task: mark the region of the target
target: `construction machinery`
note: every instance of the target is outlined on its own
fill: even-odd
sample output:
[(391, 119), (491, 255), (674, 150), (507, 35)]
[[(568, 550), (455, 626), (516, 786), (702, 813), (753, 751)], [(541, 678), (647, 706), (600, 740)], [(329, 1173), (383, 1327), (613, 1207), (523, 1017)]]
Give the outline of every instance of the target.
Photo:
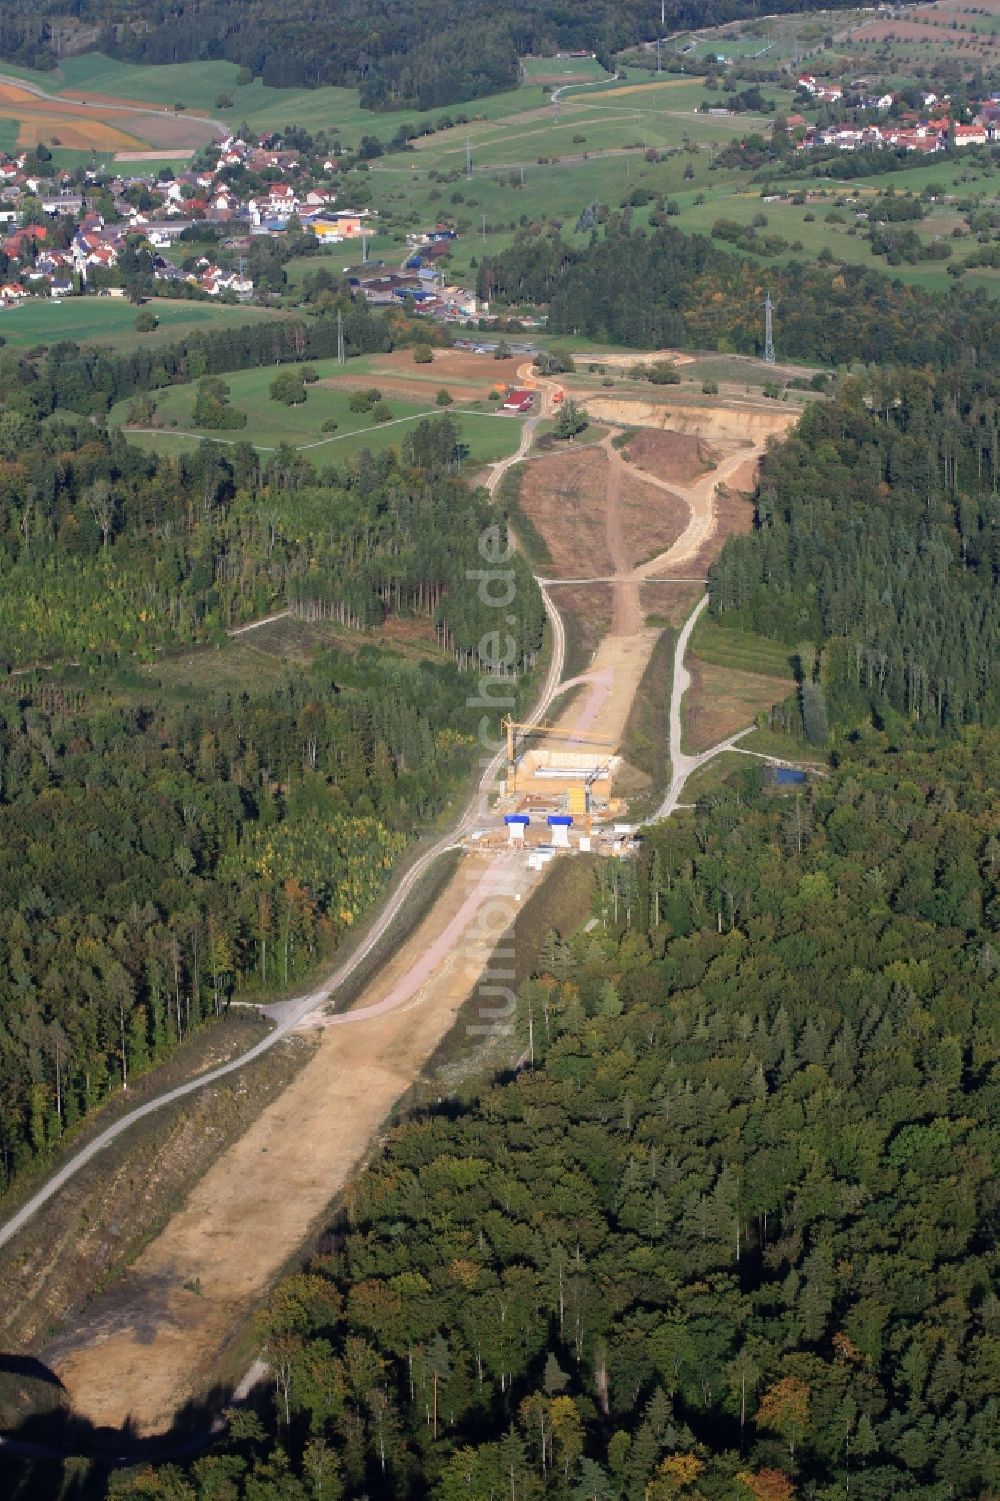
[(604, 769), (614, 750), (614, 741), (607, 737), (576, 730), (566, 729), (543, 721), (531, 722), (517, 722), (507, 715), (501, 722), (506, 734), (507, 765), (506, 782), (507, 796), (516, 793), (517, 741), (537, 736), (585, 745), (599, 746), (609, 751), (602, 766), (587, 769), (581, 779), (584, 785), (586, 802), (589, 802), (589, 789), (591, 784)]
[(572, 786), (567, 789), (566, 806), (569, 814), (583, 818), (585, 835), (589, 838), (592, 831), (592, 814), (593, 810), (592, 789), (595, 782), (605, 774), (606, 768), (602, 763), (584, 776), (583, 782), (578, 786)]

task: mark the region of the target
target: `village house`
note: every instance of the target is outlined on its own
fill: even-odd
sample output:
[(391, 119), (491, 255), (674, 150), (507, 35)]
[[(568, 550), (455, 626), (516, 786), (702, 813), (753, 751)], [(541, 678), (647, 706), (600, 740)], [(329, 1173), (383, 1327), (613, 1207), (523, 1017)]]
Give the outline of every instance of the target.
[(303, 221), (303, 227), (309, 229), (322, 241), (334, 242), (346, 239), (359, 238), (363, 231), (372, 232), (367, 211), (340, 210), (309, 217)]

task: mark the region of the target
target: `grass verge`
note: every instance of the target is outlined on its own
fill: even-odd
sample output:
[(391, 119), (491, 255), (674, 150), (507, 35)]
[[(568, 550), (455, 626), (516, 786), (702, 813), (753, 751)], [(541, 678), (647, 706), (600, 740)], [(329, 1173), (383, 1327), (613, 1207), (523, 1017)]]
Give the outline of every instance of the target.
[(507, 515), (516, 534), (519, 549), (531, 567), (537, 569), (552, 568), (552, 558), (547, 543), (530, 518), (520, 505), (520, 489), (525, 467), (523, 463), (518, 463), (510, 468), (503, 477), (497, 492), (497, 500)]
[(661, 632), (639, 684), (626, 724), (622, 748), (623, 759), (650, 781), (650, 788), (637, 791), (629, 800), (629, 815), (640, 820), (654, 809), (664, 789), (669, 786), (672, 772), (669, 750), (669, 711), (676, 632), (668, 627)]
[(692, 636), (691, 653), (710, 665), (776, 677), (794, 676), (795, 654), (780, 643), (751, 633), (719, 626), (705, 614), (699, 619)]

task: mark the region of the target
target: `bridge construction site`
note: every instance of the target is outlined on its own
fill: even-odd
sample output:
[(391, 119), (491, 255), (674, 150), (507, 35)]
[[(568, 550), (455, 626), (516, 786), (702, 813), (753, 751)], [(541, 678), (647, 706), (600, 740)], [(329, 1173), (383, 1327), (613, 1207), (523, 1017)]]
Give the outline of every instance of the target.
[(473, 832), (472, 841), (479, 849), (519, 848), (525, 850), (529, 866), (539, 865), (560, 851), (623, 853), (631, 841), (632, 827), (619, 821), (626, 811), (624, 802), (614, 794), (614, 780), (623, 762), (610, 738), (543, 722), (520, 723), (508, 718), (502, 722), (506, 737), (506, 761), (495, 811), (499, 821), (494, 827)]

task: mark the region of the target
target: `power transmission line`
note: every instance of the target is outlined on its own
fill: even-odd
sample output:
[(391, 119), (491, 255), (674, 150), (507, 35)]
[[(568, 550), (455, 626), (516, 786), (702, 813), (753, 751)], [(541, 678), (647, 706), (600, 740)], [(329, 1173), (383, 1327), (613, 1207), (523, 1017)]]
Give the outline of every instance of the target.
[(765, 296), (764, 306), (765, 316), (765, 325), (764, 362), (771, 365), (775, 365), (775, 353), (773, 339), (773, 305), (768, 291)]

